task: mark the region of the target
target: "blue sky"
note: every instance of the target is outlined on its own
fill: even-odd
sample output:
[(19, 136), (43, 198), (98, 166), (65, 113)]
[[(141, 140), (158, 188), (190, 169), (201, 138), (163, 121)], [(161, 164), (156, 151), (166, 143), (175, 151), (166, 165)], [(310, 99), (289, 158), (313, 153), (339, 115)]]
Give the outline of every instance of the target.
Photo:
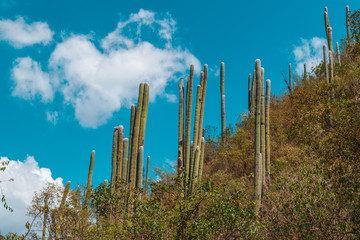
[[(16, 181), (7, 184), (9, 188), (30, 171), (40, 172), (46, 168), (51, 169), (40, 180), (61, 178), (65, 181), (85, 184), (91, 151), (96, 150), (93, 181), (95, 185), (110, 177), (110, 166), (113, 128), (118, 125), (124, 125), (125, 137), (129, 136), (130, 104), (136, 103), (139, 81), (148, 81), (150, 86), (150, 100), (145, 141), (145, 156), (151, 155), (151, 169), (155, 166), (171, 168), (169, 164), (175, 160), (177, 155), (178, 97), (178, 79), (187, 76), (190, 62), (196, 65), (196, 84), (199, 80), (199, 71), (205, 63), (210, 67), (205, 108), (204, 124), (220, 128), (220, 105), (219, 72), (221, 62), (225, 62), (226, 123), (236, 123), (239, 115), (247, 111), (247, 84), (248, 74), (253, 72), (255, 59), (261, 59), (266, 79), (271, 79), (273, 93), (278, 94), (286, 90), (281, 71), (287, 73), (288, 64), (292, 63), (297, 72), (301, 72), (303, 61), (310, 65), (322, 59), (322, 46), (325, 42), (323, 12), (326, 5), (329, 9), (330, 24), (333, 29), (334, 43), (345, 36), (345, 8), (348, 3), (351, 10), (358, 9), (360, 5), (359, 1), (264, 1), (183, 1), (173, 2), (156, 0), (152, 1), (89, 1), (1, 0), (0, 7), (0, 156), (12, 160), (19, 160), (18, 165), (26, 159), (30, 159), (32, 164), (21, 165), (24, 172), (12, 172)], [(37, 184), (26, 180), (23, 184)], [(30, 166), (28, 172), (25, 166)]]

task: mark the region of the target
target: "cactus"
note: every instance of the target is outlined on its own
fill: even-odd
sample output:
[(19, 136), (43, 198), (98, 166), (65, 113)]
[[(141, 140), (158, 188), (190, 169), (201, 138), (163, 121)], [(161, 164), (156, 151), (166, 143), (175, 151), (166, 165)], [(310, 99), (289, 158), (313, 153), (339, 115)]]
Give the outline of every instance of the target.
[(292, 90), (292, 74), (291, 63), (289, 63), (289, 90), (290, 94)]
[(327, 59), (326, 49), (326, 45), (324, 43), (323, 48), (323, 55), (324, 61), (325, 75), (327, 80), (328, 78), (328, 81), (330, 81), (329, 78), (329, 73)]
[(122, 172), (121, 177), (123, 181), (126, 181), (127, 177), (127, 173), (128, 157), (128, 145), (129, 141), (128, 138), (124, 138), (126, 139), (123, 139), (123, 149), (122, 166)]
[(191, 121), (192, 101), (192, 95), (194, 67), (193, 63), (190, 67), (190, 74), (188, 78), (187, 85), (186, 106), (186, 115), (185, 136), (185, 170), (186, 180), (187, 182), (190, 174), (189, 167), (190, 169), (190, 151), (191, 153), (190, 147), (190, 143), (191, 125)]
[(198, 181), (200, 182), (202, 178), (203, 170), (204, 161), (205, 147), (205, 140), (203, 136), (201, 139), (201, 147), (200, 158), (198, 174)]
[(348, 44), (350, 47), (351, 43), (351, 39), (350, 28), (350, 21), (349, 19), (350, 15), (349, 6), (346, 6), (346, 22), (347, 34), (347, 38)]
[(339, 47), (339, 43), (337, 42), (336, 41), (336, 45), (337, 57), (337, 61), (340, 65), (341, 63), (341, 59)]
[(261, 138), (260, 140), (261, 134), (260, 122), (261, 118), (261, 74), (261, 63), (259, 59), (257, 59), (255, 63), (256, 77), (256, 97), (255, 120), (255, 154), (254, 167), (255, 165), (254, 174), (254, 194), (255, 208), (256, 214), (258, 214), (260, 207), (261, 202), (262, 180), (261, 161), (262, 163), (260, 152)]
[(266, 185), (269, 186), (270, 184), (270, 94), (271, 82), (268, 78), (268, 80), (266, 80), (266, 98), (265, 117), (266, 117), (265, 122), (265, 142), (266, 148), (265, 159)]
[(133, 131), (132, 140), (131, 158), (130, 159), (131, 163), (130, 176), (130, 184), (131, 188), (136, 186), (137, 168), (137, 156), (139, 148), (139, 134), (140, 130), (141, 114), (142, 107), (144, 94), (144, 83), (141, 83), (139, 87), (138, 103), (136, 112), (135, 117), (134, 127)]
[(145, 134), (146, 125), (148, 109), (149, 99), (149, 87), (148, 83), (144, 83), (144, 87), (143, 100), (141, 114), (140, 128), (139, 143), (138, 145), (140, 146), (144, 146)]
[(147, 194), (148, 182), (148, 176), (150, 164), (150, 156), (148, 156), (147, 159), (146, 175), (145, 181), (144, 194), (145, 195)]
[(48, 219), (48, 212), (49, 214), (48, 206), (49, 194), (47, 193), (45, 193), (44, 204), (44, 214), (43, 227), (42, 236), (42, 240), (45, 240), (46, 238), (46, 226)]
[(84, 207), (87, 211), (89, 204), (90, 197), (91, 191), (91, 187), (93, 171), (94, 163), (95, 152), (94, 149), (91, 153), (89, 169), (87, 183), (86, 194), (85, 201), (85, 205)]
[(114, 128), (113, 139), (112, 156), (112, 160), (111, 177), (111, 183), (110, 181), (111, 188), (111, 192), (114, 192), (115, 188), (116, 174), (116, 170), (117, 156), (118, 140), (119, 128), (117, 127)]
[(222, 140), (224, 143), (225, 133), (225, 125), (226, 127), (225, 120), (225, 98), (224, 85), (225, 71), (225, 67), (224, 62), (221, 63), (220, 74), (220, 87), (221, 105), (221, 132)]
[(131, 163), (131, 158), (132, 142), (132, 138), (134, 127), (135, 120), (136, 108), (135, 104), (132, 104), (131, 109), (130, 126), (129, 143), (128, 157), (127, 170), (126, 169), (127, 173), (126, 183), (129, 183), (130, 181)]
[(250, 113), (251, 105), (251, 74), (249, 74), (248, 79), (248, 110)]
[(55, 239), (59, 239), (59, 234), (61, 231), (60, 225), (62, 221), (62, 214), (63, 210), (66, 200), (68, 193), (69, 193), (70, 187), (71, 182), (69, 181), (68, 181), (65, 187), (61, 202), (60, 201), (60, 205), (58, 209), (58, 220), (56, 222), (56, 228), (55, 235)]
[(197, 142), (201, 150), (201, 145), (199, 144), (202, 144), (201, 139), (203, 135), (202, 134), (203, 124), (204, 112), (206, 93), (207, 82), (208, 76), (208, 67), (206, 63), (204, 66), (204, 72), (203, 70), (204, 75), (202, 79), (201, 86), (202, 91), (200, 92), (202, 93), (201, 98), (200, 117), (199, 121), (198, 134), (198, 138)]
[(304, 63), (304, 73), (303, 77), (304, 75), (304, 80), (308, 79), (307, 78), (307, 72), (306, 63)]
[[(194, 127), (193, 138), (193, 146), (194, 146), (191, 151), (190, 166), (190, 170), (189, 168), (191, 178), (194, 178), (194, 170), (199, 167), (196, 164), (195, 154), (196, 146), (198, 146), (198, 142), (197, 142), (199, 130), (198, 131), (200, 114), (201, 97), (202, 93), (201, 92), (202, 90), (200, 85), (198, 85), (197, 88), (196, 104), (195, 113)], [(203, 73), (202, 71), (201, 76), (203, 79)]]
[(123, 148), (123, 142), (124, 128), (122, 125), (118, 127), (118, 139), (117, 144), (118, 142), (117, 151), (117, 155), (116, 172), (116, 176), (115, 181), (116, 183), (120, 182), (122, 172)]
[(328, 42), (328, 46), (329, 50), (332, 50), (332, 48), (330, 48), (328, 33), (328, 29), (330, 26), (329, 20), (327, 7), (325, 7), (324, 16), (325, 29), (326, 35)]
[[(261, 141), (260, 145), (261, 147), (260, 151), (264, 157), (265, 155), (266, 148), (265, 143), (265, 108), (264, 83), (265, 83), (264, 78), (264, 68), (261, 68), (261, 111), (261, 120), (260, 124), (261, 128)], [(265, 167), (262, 170), (262, 186), (265, 187)], [(265, 166), (265, 162), (265, 158), (262, 158), (262, 166)]]
[(179, 171), (183, 166), (184, 165), (183, 160), (183, 154), (184, 146), (183, 148), (184, 140), (184, 85), (182, 77), (179, 84), (179, 115), (178, 138), (178, 154), (177, 167)]
[(331, 83), (333, 79), (334, 75), (334, 66), (333, 55), (331, 51), (329, 51), (329, 83)]
[(141, 188), (142, 188), (143, 169), (143, 165), (144, 147), (142, 146), (140, 146), (138, 151), (137, 160), (137, 166), (136, 187), (140, 189)]
[(256, 93), (256, 75), (255, 77), (256, 73), (254, 69), (252, 81), (251, 96), (251, 108), (250, 115), (253, 116), (254, 114), (255, 109)]
[(332, 28), (330, 27), (328, 27), (328, 32), (327, 36), (328, 44), (329, 53), (331, 51), (333, 57), (334, 52), (333, 50), (332, 35)]
[(199, 146), (196, 146), (194, 153), (194, 165), (195, 167), (193, 169), (193, 179), (191, 187), (193, 189), (194, 186), (198, 180), (199, 161), (200, 159), (200, 150)]

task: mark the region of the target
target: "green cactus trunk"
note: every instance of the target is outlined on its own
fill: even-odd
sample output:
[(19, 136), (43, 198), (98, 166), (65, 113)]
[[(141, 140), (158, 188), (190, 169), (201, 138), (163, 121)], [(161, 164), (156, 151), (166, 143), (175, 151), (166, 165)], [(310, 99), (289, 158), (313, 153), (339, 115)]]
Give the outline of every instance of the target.
[(135, 117), (134, 128), (132, 138), (132, 142), (131, 157), (130, 162), (131, 160), (130, 179), (130, 187), (136, 187), (137, 167), (137, 156), (139, 148), (139, 137), (140, 131), (141, 113), (143, 101), (144, 93), (144, 83), (141, 83), (139, 87), (138, 103), (136, 112)]
[(203, 170), (204, 162), (205, 146), (205, 140), (203, 136), (201, 139), (201, 145), (200, 160), (198, 174), (198, 181), (200, 182), (202, 180)]
[(331, 51), (329, 51), (329, 82), (330, 84), (333, 80), (334, 76), (334, 64), (333, 55)]
[(325, 73), (326, 79), (330, 82), (329, 76), (329, 72), (327, 59), (326, 46), (324, 43), (323, 48), (323, 53), (324, 63)]
[(137, 158), (138, 157), (137, 163), (138, 161), (137, 172), (136, 187), (140, 189), (141, 187), (142, 189), (143, 177), (143, 165), (144, 147), (142, 146), (140, 146), (138, 152)]
[(330, 53), (331, 51), (332, 57), (333, 59), (334, 55), (333, 47), (332, 36), (332, 28), (330, 27), (328, 27), (328, 32), (327, 36), (328, 40), (327, 38), (328, 42), (328, 47)]
[(249, 74), (248, 79), (248, 110), (250, 113), (251, 105), (251, 74)]
[(132, 143), (132, 139), (134, 128), (135, 118), (136, 112), (136, 108), (135, 104), (132, 104), (131, 109), (130, 126), (129, 143), (128, 157), (127, 170), (127, 175), (126, 182), (127, 184), (130, 183), (131, 165), (131, 157)]
[(118, 142), (119, 128), (117, 127), (114, 128), (113, 139), (112, 156), (112, 161), (111, 176), (111, 180), (110, 184), (111, 192), (113, 193), (115, 189), (116, 175), (116, 171), (117, 155), (118, 149), (117, 151), (118, 146)]
[(224, 62), (221, 63), (220, 74), (220, 87), (221, 105), (221, 135), (223, 143), (225, 139), (226, 122), (225, 124), (225, 92), (224, 88), (225, 74), (225, 67)]
[(66, 200), (68, 194), (70, 189), (70, 185), (71, 183), (72, 182), (68, 181), (65, 187), (64, 191), (60, 205), (58, 209), (58, 218), (56, 222), (56, 228), (55, 235), (55, 239), (59, 239), (60, 234), (61, 230), (61, 224), (63, 216), (63, 210)]
[(94, 163), (95, 152), (94, 149), (91, 153), (89, 169), (87, 182), (86, 195), (85, 200), (85, 204), (84, 208), (87, 210), (89, 206), (89, 204), (91, 192), (92, 186), (91, 188), (92, 180), (93, 171)]
[[(328, 29), (330, 26), (329, 20), (327, 7), (325, 7), (324, 16), (325, 30), (328, 43), (328, 47), (329, 51), (332, 51), (332, 45), (330, 45), (329, 41), (328, 30)], [(331, 46), (331, 48), (329, 47)]]
[(303, 76), (305, 81), (307, 78), (307, 72), (306, 63), (304, 63), (304, 75)]
[(271, 82), (268, 78), (268, 80), (266, 80), (266, 99), (265, 118), (266, 116), (265, 123), (265, 139), (266, 151), (265, 158), (266, 186), (269, 186), (270, 184), (270, 138), (270, 96)]
[(337, 42), (336, 41), (336, 45), (337, 57), (337, 61), (340, 65), (341, 63), (341, 59), (339, 47), (339, 43)]
[(207, 84), (208, 74), (208, 67), (206, 63), (204, 66), (204, 72), (203, 70), (204, 75), (202, 79), (201, 86), (201, 100), (200, 114), (198, 131), (198, 135), (197, 143), (201, 150), (202, 146), (201, 148), (202, 140), (201, 142), (202, 135), (203, 124), (204, 114), (205, 103), (206, 93)]
[(255, 114), (254, 110), (255, 112), (255, 108), (256, 104), (255, 106), (256, 96), (256, 73), (254, 69), (252, 81), (251, 96), (251, 108), (250, 115), (252, 116)]
[(292, 87), (292, 72), (291, 63), (289, 63), (289, 92), (291, 95)]
[(350, 15), (349, 6), (346, 6), (346, 22), (347, 34), (347, 38), (348, 44), (349, 46), (351, 45), (351, 41), (350, 26)]
[(256, 77), (256, 97), (255, 120), (255, 152), (254, 167), (255, 165), (254, 174), (254, 191), (255, 211), (258, 215), (261, 203), (262, 180), (262, 173), (261, 164), (262, 164), (260, 148), (261, 146), (261, 129), (260, 125), (261, 117), (261, 63), (258, 58), (255, 63)]
[(123, 148), (123, 140), (124, 132), (124, 128), (122, 125), (118, 127), (119, 130), (118, 135), (118, 139), (117, 143), (118, 143), (117, 151), (117, 155), (116, 172), (116, 177), (115, 179), (116, 187), (120, 186), (118, 185), (119, 183), (121, 178), (122, 172)]
[(193, 145), (194, 150), (195, 148), (194, 155), (194, 161), (193, 176), (191, 184), (191, 191), (192, 191), (198, 180), (198, 175), (200, 155), (200, 150), (199, 146), (197, 146)]
[(193, 63), (190, 67), (190, 75), (188, 78), (187, 85), (186, 106), (186, 114), (185, 135), (185, 166), (186, 182), (188, 182), (190, 174), (190, 158), (191, 154), (190, 145), (191, 123), (192, 100), (193, 84), (194, 66)]
[(122, 172), (121, 177), (123, 181), (126, 181), (127, 177), (127, 173), (128, 157), (128, 145), (129, 141), (128, 138), (124, 138), (126, 139), (123, 139), (123, 149), (122, 166)]
[(178, 135), (178, 154), (177, 167), (178, 171), (183, 168), (184, 163), (183, 162), (184, 156), (183, 158), (184, 142), (184, 85), (182, 77), (181, 80), (178, 86), (179, 86), (179, 116)]
[[(197, 142), (199, 131), (198, 129), (199, 125), (200, 112), (201, 102), (201, 97), (202, 93), (201, 92), (202, 90), (200, 85), (198, 85), (197, 88), (196, 104), (195, 111), (194, 127), (193, 136), (193, 145), (194, 147), (192, 148), (190, 162), (191, 162), (190, 167), (190, 172), (191, 178), (194, 178), (194, 170), (198, 168), (198, 166), (196, 163), (195, 154), (196, 146), (198, 146), (198, 142)], [(201, 76), (203, 79), (203, 73), (202, 71)]]
[[(261, 147), (260, 151), (263, 156), (265, 156), (266, 147), (265, 142), (265, 100), (264, 82), (265, 84), (264, 75), (264, 68), (261, 68), (261, 112), (261, 120), (260, 124), (261, 128), (261, 141), (260, 145)], [(262, 160), (262, 166), (264, 166), (262, 169), (262, 187), (264, 188), (266, 187), (265, 176), (265, 157), (263, 157)]]
[(49, 212), (48, 205), (49, 196), (46, 192), (44, 200), (44, 212), (43, 227), (42, 236), (42, 240), (45, 240), (46, 238), (46, 231), (47, 227), (48, 215)]
[(144, 198), (147, 194), (148, 190), (147, 191), (148, 187), (148, 178), (150, 163), (150, 156), (148, 156), (147, 159), (146, 175), (145, 181), (144, 194)]

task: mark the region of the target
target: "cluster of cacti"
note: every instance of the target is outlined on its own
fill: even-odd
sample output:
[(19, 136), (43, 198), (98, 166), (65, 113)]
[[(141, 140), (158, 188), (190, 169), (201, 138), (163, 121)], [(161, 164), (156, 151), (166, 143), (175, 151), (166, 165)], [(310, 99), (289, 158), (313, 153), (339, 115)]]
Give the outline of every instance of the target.
[[(178, 149), (178, 162), (177, 160), (178, 171), (185, 173), (185, 186), (190, 189), (202, 176), (204, 153), (204, 139), (202, 136), (202, 132), (206, 91), (208, 73), (208, 69), (207, 65), (204, 65), (204, 70), (201, 74), (200, 83), (197, 87), (193, 136), (193, 140), (190, 145), (191, 124), (193, 80), (194, 72), (194, 65), (190, 65), (190, 74), (187, 79), (186, 94), (186, 106), (184, 103), (184, 86), (182, 78), (179, 84), (179, 126)], [(186, 113), (184, 118), (184, 109)], [(184, 123), (185, 125), (185, 133), (184, 130)]]
[(255, 68), (256, 92), (252, 92), (251, 95), (255, 95), (255, 142), (254, 173), (254, 192), (255, 210), (258, 214), (260, 208), (262, 195), (267, 188), (270, 183), (270, 114), (270, 80), (266, 80), (266, 96), (264, 96), (264, 70), (261, 66), (261, 62), (258, 58), (255, 62)]

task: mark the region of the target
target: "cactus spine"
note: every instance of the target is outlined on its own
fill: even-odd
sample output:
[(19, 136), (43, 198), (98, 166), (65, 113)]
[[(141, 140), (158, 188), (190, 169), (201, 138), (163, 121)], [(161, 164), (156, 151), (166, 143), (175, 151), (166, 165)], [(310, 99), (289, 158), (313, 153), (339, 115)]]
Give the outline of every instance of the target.
[(110, 184), (111, 192), (114, 192), (115, 188), (116, 174), (116, 170), (117, 156), (118, 140), (119, 128), (117, 127), (114, 128), (113, 139), (112, 156), (112, 161), (111, 176), (111, 180)]
[(336, 45), (337, 57), (337, 61), (340, 65), (341, 63), (341, 59), (339, 47), (339, 43), (337, 42), (336, 41)]
[(122, 166), (122, 172), (121, 177), (123, 181), (126, 181), (127, 177), (127, 173), (128, 157), (128, 145), (129, 141), (128, 138), (124, 138), (126, 139), (123, 139), (123, 149)]
[(266, 185), (269, 186), (270, 182), (270, 94), (271, 82), (268, 78), (268, 80), (266, 80), (266, 98), (265, 117), (266, 117), (265, 122), (265, 136), (266, 134), (265, 143), (266, 147), (265, 162), (266, 182)]
[(221, 132), (222, 140), (224, 143), (225, 137), (225, 100), (224, 84), (225, 76), (225, 67), (224, 62), (221, 63), (220, 74), (220, 87), (221, 105)]
[(136, 186), (137, 166), (137, 156), (139, 148), (139, 135), (140, 131), (141, 113), (143, 101), (144, 89), (144, 83), (141, 83), (139, 87), (138, 103), (136, 112), (133, 132), (132, 139), (131, 159), (130, 180), (130, 184), (131, 188)]
[(131, 109), (130, 126), (129, 143), (129, 148), (127, 168), (127, 174), (126, 183), (128, 183), (130, 182), (131, 166), (131, 161), (132, 139), (134, 129), (135, 117), (136, 112), (136, 108), (135, 104), (132, 104)]
[(141, 188), (142, 188), (143, 169), (143, 161), (144, 151), (144, 147), (142, 146), (140, 146), (138, 152), (138, 156), (137, 154), (138, 159), (137, 161), (138, 163), (137, 168), (137, 172), (136, 187), (140, 189)]
[(323, 48), (323, 52), (324, 62), (325, 74), (326, 78), (330, 83), (329, 76), (328, 64), (327, 60), (326, 47), (326, 46), (324, 43)]
[(178, 86), (179, 86), (179, 118), (178, 135), (179, 133), (178, 140), (178, 154), (177, 167), (179, 171), (183, 166), (183, 154), (184, 146), (183, 148), (184, 140), (184, 85), (182, 77), (181, 80)]
[(188, 78), (187, 85), (186, 106), (186, 116), (185, 137), (185, 167), (186, 173), (185, 171), (186, 177), (186, 181), (188, 181), (190, 173), (189, 169), (190, 167), (190, 144), (191, 124), (191, 120), (192, 100), (192, 95), (193, 81), (194, 67), (193, 63), (190, 67), (190, 75)]
[(91, 153), (89, 169), (88, 176), (86, 192), (85, 203), (85, 207), (86, 211), (88, 209), (90, 197), (91, 191), (92, 178), (93, 172), (94, 162), (95, 152), (94, 149)]
[(118, 137), (117, 144), (118, 142), (117, 151), (117, 155), (116, 172), (116, 176), (115, 180), (117, 184), (120, 181), (122, 172), (122, 165), (123, 147), (123, 142), (124, 128), (122, 125), (118, 127)]
[(257, 59), (255, 63), (256, 77), (256, 97), (255, 120), (255, 158), (254, 163), (255, 167), (254, 172), (254, 191), (255, 211), (258, 215), (261, 203), (262, 180), (262, 175), (261, 166), (262, 162), (260, 152), (261, 138), (260, 140), (261, 134), (260, 122), (261, 118), (261, 63), (259, 59)]
[(349, 6), (346, 6), (346, 23), (347, 33), (347, 37), (348, 45), (351, 45), (351, 41), (350, 28), (350, 21), (349, 19), (350, 15)]

